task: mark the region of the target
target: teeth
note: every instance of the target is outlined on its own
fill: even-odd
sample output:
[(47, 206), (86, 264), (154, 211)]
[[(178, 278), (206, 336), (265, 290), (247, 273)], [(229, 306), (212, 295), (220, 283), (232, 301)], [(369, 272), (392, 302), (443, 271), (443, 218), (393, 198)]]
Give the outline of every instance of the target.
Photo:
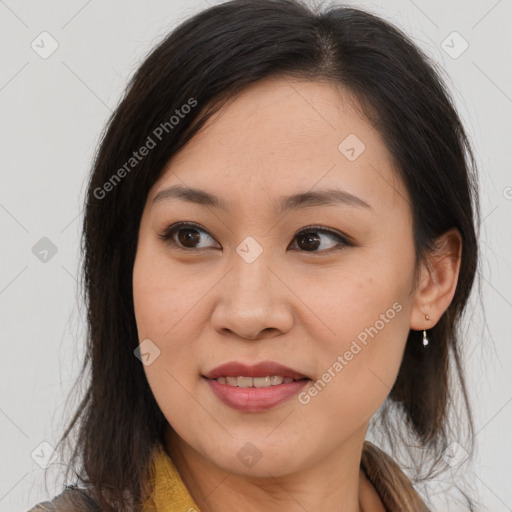
[(250, 387), (261, 388), (279, 385), (285, 383), (290, 383), (295, 380), (292, 378), (279, 376), (273, 375), (275, 376), (255, 377), (256, 378), (241, 376), (235, 377), (231, 376), (225, 377), (220, 377), (216, 379), (219, 383), (227, 384), (232, 386), (246, 388)]
[(268, 377), (261, 377), (253, 378), (253, 386), (257, 388), (268, 387), (271, 385), (270, 382), (270, 376), (266, 376)]
[(253, 378), (249, 377), (244, 377), (241, 376), (237, 377), (237, 386), (245, 388), (254, 386), (253, 385)]

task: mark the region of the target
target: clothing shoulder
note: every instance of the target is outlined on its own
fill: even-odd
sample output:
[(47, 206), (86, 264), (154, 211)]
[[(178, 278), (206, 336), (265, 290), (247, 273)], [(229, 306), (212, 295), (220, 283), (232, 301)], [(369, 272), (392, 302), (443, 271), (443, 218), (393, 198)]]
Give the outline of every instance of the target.
[(94, 500), (83, 490), (78, 488), (66, 488), (63, 492), (50, 501), (41, 502), (37, 504), (26, 512), (101, 512), (101, 510)]
[(399, 510), (402, 512), (430, 512), (428, 508), (414, 488), (408, 478), (395, 461), (387, 454), (375, 445), (366, 440), (363, 445), (363, 451), (361, 461), (361, 466), (367, 477), (373, 485), (387, 510)]

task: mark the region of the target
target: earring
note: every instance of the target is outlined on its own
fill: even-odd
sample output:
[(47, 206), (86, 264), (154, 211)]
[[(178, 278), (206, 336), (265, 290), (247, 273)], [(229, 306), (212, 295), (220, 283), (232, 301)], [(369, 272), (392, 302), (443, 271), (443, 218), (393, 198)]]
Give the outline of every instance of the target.
[[(429, 341), (427, 335), (426, 330), (423, 330), (423, 340), (422, 342), (425, 347), (428, 345)], [(428, 320), (430, 319), (428, 315), (425, 315), (425, 319)]]

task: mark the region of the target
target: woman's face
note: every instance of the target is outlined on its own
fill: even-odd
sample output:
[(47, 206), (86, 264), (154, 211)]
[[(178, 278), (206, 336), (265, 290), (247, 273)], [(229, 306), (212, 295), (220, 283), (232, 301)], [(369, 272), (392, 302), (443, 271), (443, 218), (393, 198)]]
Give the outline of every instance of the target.
[[(356, 439), (362, 443), (369, 420), (389, 393), (397, 375), (409, 329), (414, 298), (413, 281), (415, 259), (411, 208), (389, 153), (378, 133), (361, 115), (348, 95), (328, 84), (273, 78), (254, 84), (230, 101), (170, 163), (149, 193), (141, 221), (133, 279), (134, 306), (145, 371), (156, 401), (177, 436), (201, 457), (230, 472), (260, 476), (283, 475), (323, 460)], [(198, 189), (205, 196), (172, 192), (171, 187)]]

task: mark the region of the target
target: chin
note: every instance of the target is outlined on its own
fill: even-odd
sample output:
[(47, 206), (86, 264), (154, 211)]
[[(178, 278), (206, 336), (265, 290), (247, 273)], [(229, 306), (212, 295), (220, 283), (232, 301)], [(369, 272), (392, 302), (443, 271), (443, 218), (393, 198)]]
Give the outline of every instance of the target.
[(254, 441), (238, 441), (222, 447), (216, 446), (214, 451), (209, 450), (205, 455), (209, 458), (212, 463), (226, 471), (240, 475), (265, 478), (283, 476), (294, 472), (304, 465), (307, 452), (302, 444), (299, 458), (295, 443), (286, 444), (282, 442), (277, 447), (275, 443), (265, 442), (264, 437)]

